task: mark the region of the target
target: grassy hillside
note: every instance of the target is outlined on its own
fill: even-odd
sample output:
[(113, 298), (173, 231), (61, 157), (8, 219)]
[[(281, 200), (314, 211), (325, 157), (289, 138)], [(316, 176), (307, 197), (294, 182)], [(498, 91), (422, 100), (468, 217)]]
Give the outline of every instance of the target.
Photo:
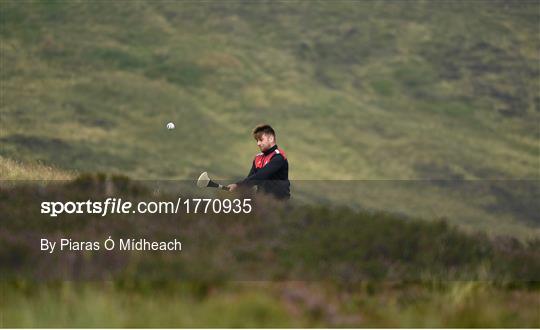
[(59, 170), (53, 167), (38, 163), (22, 163), (0, 156), (0, 172), (2, 180), (12, 180), (15, 182), (19, 180), (68, 180), (74, 177), (73, 173)]
[(36, 287), (23, 283), (16, 287), (2, 285), (3, 299), (0, 304), (4, 308), (3, 326), (8, 327), (244, 327), (460, 327), (526, 327), (535, 328), (539, 326), (537, 291), (518, 290), (506, 291), (495, 288), (484, 282), (455, 282), (437, 286), (381, 286), (369, 284), (344, 293), (333, 285), (322, 286), (318, 283), (239, 283), (209, 287), (207, 293), (197, 293), (201, 286), (189, 285), (162, 288), (149, 286), (135, 290), (116, 287), (108, 283), (95, 283), (77, 284), (65, 283)]
[[(268, 121), (277, 129), (279, 145), (288, 152), (292, 180), (401, 180), (434, 179), (467, 180), (508, 179), (538, 180), (540, 176), (540, 95), (538, 2), (366, 2), (347, 1), (325, 2), (184, 2), (150, 1), (119, 2), (1, 1), (1, 105), (0, 156), (10, 161), (43, 163), (63, 170), (113, 172), (149, 179), (192, 179), (205, 169), (222, 179), (236, 179), (247, 173), (255, 148), (249, 134), (255, 124)], [(437, 205), (442, 197), (445, 201), (438, 215), (470, 227), (520, 236), (539, 233), (538, 220), (515, 212), (489, 212), (458, 193), (448, 194), (433, 184), (420, 189), (410, 188), (346, 202), (355, 205), (432, 217), (430, 209), (408, 210), (408, 205)], [(493, 196), (525, 196), (527, 206), (538, 196), (538, 181), (534, 181), (531, 196), (503, 185)], [(168, 132), (163, 126), (172, 120), (178, 128)]]

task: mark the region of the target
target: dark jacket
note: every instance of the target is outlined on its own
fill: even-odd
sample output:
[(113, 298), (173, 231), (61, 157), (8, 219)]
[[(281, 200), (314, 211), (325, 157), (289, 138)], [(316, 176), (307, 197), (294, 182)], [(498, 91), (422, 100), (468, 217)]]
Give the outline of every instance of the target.
[[(290, 183), (288, 179), (288, 162), (285, 156), (281, 152), (280, 154), (277, 145), (276, 145), (263, 153), (256, 156), (252, 163), (251, 169), (247, 177), (243, 180), (237, 183), (240, 186), (245, 187), (258, 186), (258, 191), (270, 194), (279, 199), (290, 199)], [(264, 165), (260, 168), (257, 168), (256, 164), (257, 158), (267, 156), (277, 150), (278, 150), (272, 157), (269, 162)]]

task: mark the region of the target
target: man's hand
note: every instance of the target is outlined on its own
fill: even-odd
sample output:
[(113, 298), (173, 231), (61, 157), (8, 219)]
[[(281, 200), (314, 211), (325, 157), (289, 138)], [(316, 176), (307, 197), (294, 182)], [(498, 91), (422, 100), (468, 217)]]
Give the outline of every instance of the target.
[(231, 192), (237, 189), (238, 187), (238, 185), (234, 183), (232, 184), (230, 184), (227, 186)]

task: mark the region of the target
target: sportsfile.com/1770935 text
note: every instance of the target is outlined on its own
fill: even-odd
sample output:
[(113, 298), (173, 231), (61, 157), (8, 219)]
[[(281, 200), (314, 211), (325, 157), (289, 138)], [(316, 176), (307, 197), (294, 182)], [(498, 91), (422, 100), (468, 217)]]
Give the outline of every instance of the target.
[(115, 198), (111, 197), (101, 201), (94, 201), (89, 199), (85, 201), (45, 201), (41, 203), (41, 214), (45, 214), (51, 217), (56, 217), (63, 214), (97, 214), (103, 217), (107, 215), (118, 214), (154, 214), (201, 213), (228, 214), (232, 213), (237, 214), (243, 213), (248, 214), (252, 212), (252, 200), (248, 198), (240, 199), (183, 198), (179, 197), (176, 201), (140, 201), (135, 203), (130, 201), (126, 201), (121, 198)]

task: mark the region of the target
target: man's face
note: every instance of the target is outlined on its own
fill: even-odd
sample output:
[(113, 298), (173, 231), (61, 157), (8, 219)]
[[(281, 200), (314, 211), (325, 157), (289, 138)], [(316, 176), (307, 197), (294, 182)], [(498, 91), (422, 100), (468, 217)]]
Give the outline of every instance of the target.
[(257, 141), (257, 145), (261, 151), (262, 152), (264, 152), (269, 149), (275, 145), (275, 141), (274, 136), (273, 136), (269, 134), (264, 134), (257, 136), (256, 141)]

